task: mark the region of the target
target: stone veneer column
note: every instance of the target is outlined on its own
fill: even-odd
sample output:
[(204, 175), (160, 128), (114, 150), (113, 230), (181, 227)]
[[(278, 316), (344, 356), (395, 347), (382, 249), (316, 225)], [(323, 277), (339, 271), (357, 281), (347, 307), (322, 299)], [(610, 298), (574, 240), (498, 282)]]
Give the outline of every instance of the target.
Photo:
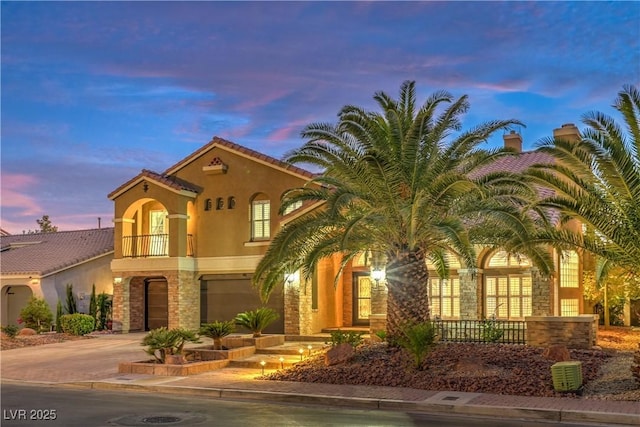
[(300, 335), (309, 335), (313, 334), (312, 325), (312, 283), (308, 282), (305, 288), (302, 284), (299, 293), (299, 325)]
[(128, 333), (130, 329), (130, 286), (129, 288), (130, 279), (120, 279), (119, 284), (114, 278), (113, 293), (112, 314), (113, 324), (112, 329), (116, 332)]
[(194, 274), (190, 271), (174, 271), (165, 273), (168, 286), (168, 329), (177, 328), (198, 329), (200, 322), (200, 302), (199, 304), (200, 291), (199, 287), (194, 282)]
[(475, 320), (481, 318), (482, 309), (480, 304), (482, 303), (481, 294), (481, 286), (478, 285), (482, 282), (483, 272), (481, 269), (459, 269), (458, 271), (460, 283), (460, 319), (467, 320)]
[(284, 288), (284, 329), (285, 335), (301, 335), (300, 320), (300, 291), (299, 286), (292, 284), (285, 283)]
[(542, 277), (536, 267), (532, 267), (530, 271), (532, 282), (532, 316), (547, 316), (552, 315), (551, 279), (547, 277)]

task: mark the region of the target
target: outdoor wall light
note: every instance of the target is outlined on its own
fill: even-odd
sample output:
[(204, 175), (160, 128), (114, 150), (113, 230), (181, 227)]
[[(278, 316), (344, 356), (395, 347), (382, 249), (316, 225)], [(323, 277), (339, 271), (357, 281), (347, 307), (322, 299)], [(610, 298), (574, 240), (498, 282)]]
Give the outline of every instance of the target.
[(114, 280), (114, 284), (121, 284), (122, 282), (122, 278), (120, 277), (115, 277)]
[(381, 280), (382, 282), (385, 278), (385, 274), (384, 270), (380, 269), (373, 269), (371, 272), (371, 277), (375, 282), (376, 288), (378, 288)]
[(299, 272), (297, 271), (290, 273), (285, 273), (285, 282), (289, 285), (291, 285), (299, 281)]

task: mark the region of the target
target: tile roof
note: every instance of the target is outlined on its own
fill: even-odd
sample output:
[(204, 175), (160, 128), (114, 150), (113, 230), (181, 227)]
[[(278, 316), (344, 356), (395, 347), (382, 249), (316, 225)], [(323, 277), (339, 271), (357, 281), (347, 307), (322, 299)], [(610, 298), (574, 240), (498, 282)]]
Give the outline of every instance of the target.
[(164, 185), (177, 191), (187, 190), (196, 193), (203, 191), (200, 187), (174, 176), (169, 176), (165, 174), (161, 174), (147, 169), (142, 169), (141, 173), (140, 173), (108, 194), (108, 198), (112, 198), (125, 189), (133, 185), (143, 179), (147, 179)]
[(527, 152), (522, 152), (514, 155), (502, 157), (492, 163), (477, 170), (472, 176), (480, 176), (495, 172), (504, 172), (521, 173), (534, 164), (544, 164), (553, 163), (553, 157), (550, 155), (545, 153), (534, 151)]
[(93, 258), (113, 252), (114, 248), (114, 228), (109, 228), (82, 230), (0, 236), (0, 255), (1, 261), (0, 270), (2, 275), (17, 275), (28, 274), (44, 276), (62, 269), (68, 268)]
[(214, 137), (210, 142), (169, 168), (163, 173), (166, 175), (171, 175), (175, 173), (180, 169), (205, 152), (215, 147), (222, 147), (227, 149), (255, 159), (261, 161), (268, 163), (296, 174), (301, 175), (307, 178), (313, 178), (315, 175), (311, 172), (293, 165), (232, 142), (218, 137)]

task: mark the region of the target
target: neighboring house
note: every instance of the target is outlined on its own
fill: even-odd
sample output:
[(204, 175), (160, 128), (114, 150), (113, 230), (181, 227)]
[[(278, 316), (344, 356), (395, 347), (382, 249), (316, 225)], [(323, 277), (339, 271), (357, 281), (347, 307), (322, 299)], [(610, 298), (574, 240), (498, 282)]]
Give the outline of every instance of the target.
[[(220, 138), (215, 139), (161, 174), (145, 170), (109, 194), (115, 205), (115, 252), (112, 266), (114, 281), (114, 327), (125, 332), (151, 329), (159, 326), (196, 328), (203, 322), (231, 319), (239, 312), (261, 306), (257, 290), (251, 286), (251, 277), (272, 236), (292, 219), (318, 206), (304, 206), (278, 217), (281, 195), (288, 189), (304, 185), (313, 175), (309, 172)], [(431, 267), (429, 281), (432, 315), (445, 319), (477, 319), (494, 315), (502, 319), (520, 319), (533, 315), (572, 316), (592, 311), (582, 304), (582, 260), (577, 252), (554, 254), (557, 264), (556, 276), (550, 279), (542, 278), (526, 258), (511, 257), (501, 251), (479, 250), (478, 270), (465, 269), (454, 257), (450, 258), (450, 277), (441, 281)], [(268, 304), (282, 316), (267, 332), (306, 335), (332, 328), (370, 325), (372, 320), (384, 318), (386, 307), (386, 289), (382, 280), (375, 281), (363, 255), (345, 269), (335, 284), (334, 279), (340, 263), (337, 256), (322, 262), (309, 284), (301, 284), (298, 273), (283, 277), (283, 286), (274, 291)], [(502, 160), (494, 167), (521, 172), (532, 164), (549, 160), (537, 152), (523, 152), (516, 156)], [(504, 137), (506, 145), (521, 151), (521, 136), (512, 132)], [(571, 124), (554, 131), (555, 136), (578, 137), (577, 128)]]
[(110, 264), (113, 257), (113, 228), (98, 229), (0, 236), (0, 290), (1, 294), (0, 313), (0, 325), (16, 324), (21, 310), (32, 296), (44, 298), (55, 315), (58, 299), (64, 302), (66, 298), (66, 285), (72, 284), (79, 311), (88, 312), (89, 299), (95, 283), (97, 293), (112, 293), (112, 279)]

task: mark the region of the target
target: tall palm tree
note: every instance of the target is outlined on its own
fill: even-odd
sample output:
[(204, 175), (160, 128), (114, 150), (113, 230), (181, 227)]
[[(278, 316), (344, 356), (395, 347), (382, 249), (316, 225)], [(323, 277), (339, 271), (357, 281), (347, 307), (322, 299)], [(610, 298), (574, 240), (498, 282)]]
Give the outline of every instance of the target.
[(619, 92), (613, 107), (621, 113), (624, 120), (624, 129), (612, 118), (600, 112), (591, 112), (583, 115), (582, 122), (588, 126), (577, 140), (548, 139), (542, 140), (538, 149), (555, 157), (554, 164), (536, 165), (527, 172), (535, 182), (553, 190), (554, 194), (541, 200), (538, 207), (557, 209), (561, 214), (561, 221), (577, 219), (584, 225), (587, 233), (580, 233), (562, 229), (552, 229), (543, 234), (540, 240), (558, 244), (576, 246), (587, 250), (633, 274), (640, 274), (640, 92), (633, 86), (627, 85)]
[[(382, 92), (375, 93), (374, 99), (383, 112), (374, 112), (350, 105), (342, 107), (337, 124), (316, 123), (308, 125), (301, 134), (307, 143), (285, 156), (287, 162), (315, 165), (324, 171), (304, 187), (291, 190), (283, 196), (282, 211), (297, 202), (320, 202), (322, 207), (291, 221), (274, 238), (266, 254), (257, 267), (253, 280), (260, 287), (262, 298), (266, 299), (275, 285), (281, 283), (285, 273), (302, 269), (304, 278), (310, 278), (319, 260), (337, 254), (343, 255), (340, 271), (358, 254), (365, 250), (371, 251), (374, 265), (385, 267), (388, 291), (387, 306), (387, 333), (390, 338), (398, 337), (406, 324), (423, 322), (430, 319), (425, 258), (430, 258), (438, 267), (439, 273), (445, 274), (447, 267), (445, 252), (450, 249), (470, 268), (475, 266), (474, 235), (486, 237), (486, 233), (474, 233), (490, 223), (515, 232), (503, 234), (499, 241), (483, 242), (494, 244), (503, 243), (513, 250), (526, 250), (524, 237), (532, 230), (518, 203), (527, 189), (504, 172), (477, 173), (500, 157), (513, 153), (503, 149), (485, 151), (477, 147), (497, 131), (520, 123), (514, 120), (499, 120), (487, 122), (453, 137), (461, 128), (460, 118), (470, 107), (466, 96), (455, 99), (445, 91), (434, 92), (420, 108), (416, 106), (415, 83), (408, 81), (401, 85), (399, 101)], [(535, 259), (545, 258), (538, 253)]]

